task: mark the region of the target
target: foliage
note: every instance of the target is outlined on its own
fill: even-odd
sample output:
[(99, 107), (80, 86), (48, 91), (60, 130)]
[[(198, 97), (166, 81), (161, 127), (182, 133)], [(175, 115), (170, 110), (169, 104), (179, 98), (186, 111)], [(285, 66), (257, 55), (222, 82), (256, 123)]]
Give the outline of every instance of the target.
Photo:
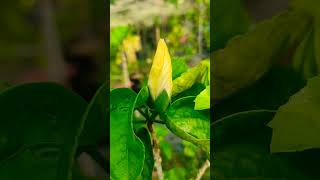
[[(137, 85), (138, 89), (142, 87), (150, 70), (145, 67), (151, 67), (152, 58), (155, 48), (160, 37), (166, 37), (166, 42), (170, 47), (170, 54), (173, 55), (173, 58), (178, 57), (191, 66), (198, 64), (200, 60), (209, 56), (210, 42), (209, 14), (210, 10), (210, 4), (209, 0), (186, 1), (180, 1), (162, 0), (158, 1), (148, 0), (139, 1), (127, 0), (116, 0), (110, 5), (111, 39), (111, 54), (110, 58), (111, 66), (111, 85), (117, 87), (124, 87), (124, 71), (123, 62), (127, 61), (129, 78), (134, 81), (138, 81)], [(120, 29), (128, 29), (119, 39)], [(128, 52), (124, 47), (125, 40), (128, 48), (135, 51)], [(139, 39), (138, 43), (135, 41), (128, 41), (135, 38)], [(128, 57), (134, 57), (135, 61), (131, 61)], [(119, 40), (118, 44), (113, 43), (115, 39)], [(172, 75), (176, 78), (175, 71)]]
[[(239, 25), (230, 26), (222, 21), (213, 19), (214, 32), (221, 33), (223, 29), (226, 34), (221, 37), (215, 36), (213, 42), (218, 43), (213, 53), (213, 75), (214, 121), (211, 125), (213, 148), (212, 158), (213, 168), (212, 175), (216, 179), (319, 179), (320, 175), (316, 167), (320, 156), (318, 143), (319, 131), (319, 82), (318, 61), (319, 57), (318, 34), (318, 14), (314, 7), (318, 2), (311, 0), (305, 1), (293, 0), (290, 9), (262, 22), (258, 22), (248, 29), (246, 22), (241, 20)], [(235, 13), (241, 16), (247, 13), (241, 4), (240, 6), (231, 8), (231, 16)], [(220, 1), (215, 8), (221, 9), (217, 12), (227, 11), (228, 7), (223, 6)], [(214, 18), (220, 18), (218, 12)], [(234, 2), (229, 0), (223, 3)]]
[[(26, 177), (33, 179), (72, 179), (78, 177), (79, 180), (85, 178), (77, 168), (76, 158), (83, 152), (98, 152), (97, 146), (106, 136), (104, 133), (107, 126), (106, 122), (107, 94), (108, 91), (107, 86), (102, 86), (89, 105), (79, 96), (73, 93), (61, 86), (51, 83), (33, 83), (31, 84), (24, 84), (8, 88), (2, 91), (0, 95), (1, 117), (1, 124), (2, 122), (0, 137), (1, 141), (0, 146), (0, 175), (1, 179), (23, 179)], [(102, 154), (94, 157), (101, 157), (102, 160)]]
[[(110, 109), (110, 113), (111, 145), (110, 150), (111, 164), (110, 168), (111, 174), (111, 179), (137, 179), (138, 177), (142, 179), (152, 179), (152, 174), (154, 167), (158, 170), (157, 159), (155, 152), (157, 147), (160, 148), (166, 160), (172, 159), (172, 147), (166, 142), (164, 138), (169, 132), (184, 140), (192, 143), (206, 153), (206, 158), (209, 158), (210, 150), (210, 115), (209, 110), (210, 106), (202, 108), (205, 110), (195, 110), (195, 97), (187, 94), (177, 100), (173, 101), (171, 97), (176, 96), (187, 90), (192, 86), (182, 87), (182, 84), (179, 85), (184, 89), (178, 93), (172, 94), (171, 92), (175, 85), (181, 81), (193, 84), (196, 82), (188, 77), (194, 76), (201, 80), (203, 76), (207, 76), (209, 64), (200, 63), (198, 66), (194, 67), (200, 73), (196, 74), (190, 74), (190, 70), (173, 64), (183, 64), (182, 60), (178, 58), (171, 59), (166, 43), (161, 39), (158, 44), (158, 46), (151, 69), (147, 85), (140, 90), (138, 94), (127, 88), (123, 88), (113, 89), (110, 93), (111, 102)], [(182, 168), (175, 168), (165, 172), (165, 178), (174, 179), (186, 178), (188, 173)], [(172, 75), (175, 71), (175, 67), (179, 73), (175, 75), (179, 82), (175, 82)], [(156, 133), (159, 133), (159, 145), (155, 139)], [(209, 101), (210, 97), (205, 97), (200, 101)], [(160, 128), (154, 125), (158, 123), (165, 125)], [(188, 153), (192, 153), (195, 149), (191, 149)]]

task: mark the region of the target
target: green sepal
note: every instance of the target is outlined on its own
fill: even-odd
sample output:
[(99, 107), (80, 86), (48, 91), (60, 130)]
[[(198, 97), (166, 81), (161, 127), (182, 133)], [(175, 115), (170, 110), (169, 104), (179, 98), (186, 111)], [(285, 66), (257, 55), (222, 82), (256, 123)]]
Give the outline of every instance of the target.
[(170, 99), (166, 91), (164, 90), (163, 90), (155, 101), (154, 104), (154, 110), (155, 108), (156, 112), (162, 113), (160, 112), (164, 112), (167, 108), (170, 102)]
[(149, 97), (149, 90), (147, 86), (144, 86), (139, 92), (137, 96), (137, 99), (135, 105), (136, 108), (143, 106), (148, 99)]

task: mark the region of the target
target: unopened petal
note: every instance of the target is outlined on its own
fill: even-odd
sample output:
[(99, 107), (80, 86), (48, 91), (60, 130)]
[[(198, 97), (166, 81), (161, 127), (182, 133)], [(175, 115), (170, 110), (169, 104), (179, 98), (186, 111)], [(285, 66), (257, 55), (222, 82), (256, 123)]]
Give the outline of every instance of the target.
[(150, 93), (154, 101), (157, 98), (163, 90), (165, 90), (169, 96), (170, 97), (171, 97), (172, 89), (172, 68), (170, 55), (168, 49), (164, 40), (160, 39), (158, 43), (157, 49), (154, 58), (152, 66), (150, 71), (148, 83)]

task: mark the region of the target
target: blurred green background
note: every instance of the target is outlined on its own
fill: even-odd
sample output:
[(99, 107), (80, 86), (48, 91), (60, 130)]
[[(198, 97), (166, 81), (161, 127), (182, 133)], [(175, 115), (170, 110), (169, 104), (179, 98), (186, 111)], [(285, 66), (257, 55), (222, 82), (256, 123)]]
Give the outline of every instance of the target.
[(191, 66), (196, 64), (201, 60), (209, 57), (210, 32), (209, 19), (210, 6), (209, 5), (209, 0), (198, 0), (194, 1), (184, 0), (144, 0), (140, 1), (128, 0), (115, 0), (111, 2), (110, 11), (110, 23), (111, 27), (110, 42), (110, 55), (111, 71), (110, 75), (111, 81), (111, 87), (132, 87), (135, 89), (139, 89), (146, 79), (149, 71), (156, 48), (157, 43), (160, 38), (165, 39), (172, 58), (178, 57), (184, 60)]
[(106, 46), (105, 35), (107, 31), (106, 19), (106, 15), (108, 4), (104, 1), (76, 0), (13, 0), (9, 1), (3, 1), (0, 7), (0, 25), (1, 29), (0, 38), (0, 80), (13, 85), (18, 83), (44, 81), (54, 81), (62, 84), (74, 90), (87, 99), (90, 99), (98, 86), (105, 80), (106, 68)]

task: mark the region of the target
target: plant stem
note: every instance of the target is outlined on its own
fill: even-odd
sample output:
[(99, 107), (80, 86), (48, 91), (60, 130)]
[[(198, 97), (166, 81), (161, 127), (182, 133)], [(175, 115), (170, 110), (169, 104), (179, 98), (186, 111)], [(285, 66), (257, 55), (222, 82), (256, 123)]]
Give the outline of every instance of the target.
[(61, 45), (59, 39), (57, 28), (55, 23), (54, 2), (53, 0), (41, 0), (40, 3), (41, 17), (40, 15), (42, 22), (42, 30), (44, 41), (44, 49), (46, 53), (48, 65), (48, 77), (50, 81), (59, 82), (64, 82), (65, 76), (65, 67), (62, 50)]
[(124, 87), (128, 87), (127, 88), (131, 87), (130, 75), (129, 74), (127, 60), (125, 52), (122, 52), (122, 63), (123, 79)]
[(153, 146), (153, 154), (155, 163), (155, 167), (157, 172), (158, 180), (163, 180), (164, 178), (164, 176), (161, 163), (162, 163), (161, 153), (160, 148), (159, 140), (157, 139), (156, 132), (154, 130), (152, 123), (148, 124), (148, 125), (150, 133), (151, 131)]
[(201, 180), (202, 176), (204, 175), (206, 171), (210, 166), (210, 162), (211, 161), (207, 160), (205, 162), (199, 170), (197, 175), (195, 179), (196, 180)]

